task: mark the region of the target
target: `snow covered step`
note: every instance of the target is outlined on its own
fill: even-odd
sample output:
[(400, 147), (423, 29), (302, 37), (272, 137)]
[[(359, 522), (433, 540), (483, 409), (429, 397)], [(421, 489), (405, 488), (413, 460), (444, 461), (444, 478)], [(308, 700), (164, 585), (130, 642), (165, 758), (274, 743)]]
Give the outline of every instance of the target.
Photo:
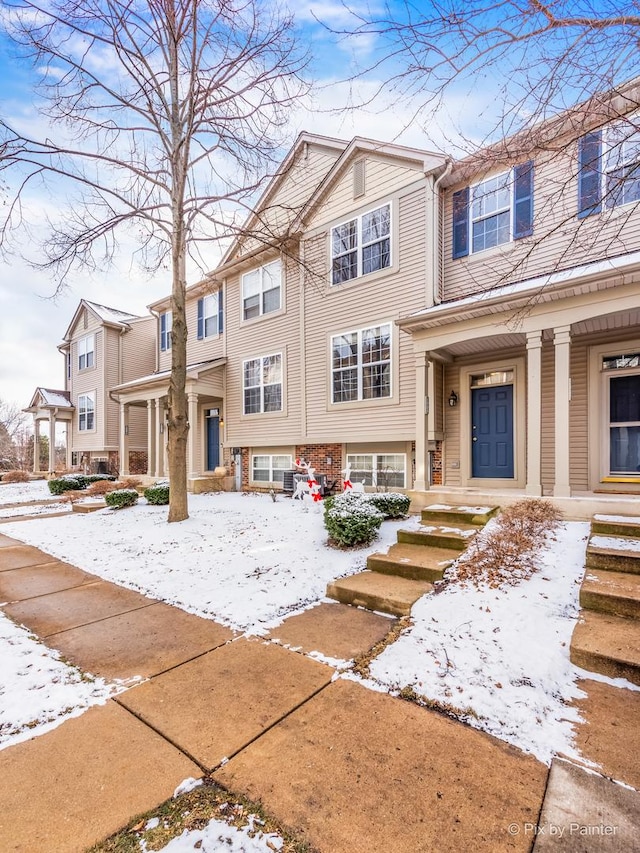
[(441, 522), (445, 522), (451, 525), (455, 525), (459, 523), (465, 523), (475, 525), (483, 525), (500, 510), (498, 506), (472, 506), (468, 505), (456, 506), (441, 504), (432, 504), (423, 509), (421, 515), (422, 521), (426, 523)]
[(604, 534), (610, 536), (630, 536), (640, 538), (640, 516), (624, 516), (600, 514), (595, 514), (592, 520), (591, 529), (593, 534)]
[(328, 597), (343, 603), (397, 616), (409, 615), (412, 605), (423, 595), (432, 589), (432, 585), (425, 581), (413, 580), (370, 571), (364, 572), (328, 583), (326, 594)]
[(632, 619), (587, 610), (582, 612), (580, 620), (574, 630), (571, 642), (570, 659), (575, 665), (587, 670), (600, 673), (613, 678), (620, 677), (625, 678), (636, 685), (640, 685), (640, 621)]
[(419, 544), (399, 544), (392, 545), (387, 554), (376, 554), (370, 555), (367, 561), (367, 567), (373, 571), (415, 580), (423, 580), (432, 582), (441, 579), (446, 568), (454, 561), (456, 554), (450, 549), (430, 547)]
[(460, 523), (453, 525), (427, 525), (423, 524), (418, 530), (399, 530), (397, 536), (398, 542), (402, 543), (451, 549), (460, 552), (467, 548), (480, 528), (467, 523)]
[(607, 570), (640, 574), (640, 538), (625, 536), (607, 536), (596, 534), (591, 536), (586, 553), (586, 564), (587, 568), (603, 569)]
[(640, 575), (624, 572), (615, 572), (603, 570), (588, 570), (582, 585), (580, 593), (580, 604), (582, 608), (631, 618), (640, 619)]

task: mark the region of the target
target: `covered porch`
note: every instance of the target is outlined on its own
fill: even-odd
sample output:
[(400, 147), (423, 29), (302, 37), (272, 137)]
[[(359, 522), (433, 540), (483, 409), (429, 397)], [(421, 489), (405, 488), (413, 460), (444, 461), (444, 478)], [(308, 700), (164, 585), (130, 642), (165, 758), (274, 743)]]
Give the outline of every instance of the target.
[[(186, 388), (188, 403), (189, 431), (187, 449), (187, 474), (189, 491), (197, 491), (202, 479), (210, 479), (222, 462), (222, 446), (224, 426), (224, 374), (225, 358), (187, 366)], [(147, 476), (156, 479), (168, 476), (167, 433), (168, 402), (170, 371), (166, 370), (112, 388), (112, 396), (119, 403), (119, 454), (121, 475), (129, 474), (129, 461), (132, 442), (132, 412), (144, 410), (146, 414), (144, 436), (146, 444)]]
[(66, 433), (65, 448), (65, 468), (71, 468), (71, 432), (75, 408), (71, 402), (68, 391), (48, 389), (39, 387), (35, 391), (28, 407), (23, 410), (33, 416), (34, 426), (33, 470), (35, 474), (41, 473), (40, 448), (41, 426), (44, 421), (48, 424), (47, 432), (48, 446), (48, 464), (47, 473), (52, 474), (56, 472), (56, 429), (59, 424), (64, 424)]

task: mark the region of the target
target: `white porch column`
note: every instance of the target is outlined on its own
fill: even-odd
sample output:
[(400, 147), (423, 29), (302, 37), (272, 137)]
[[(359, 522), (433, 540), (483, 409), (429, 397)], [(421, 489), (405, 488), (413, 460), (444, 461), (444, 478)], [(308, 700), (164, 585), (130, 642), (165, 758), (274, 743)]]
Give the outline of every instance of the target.
[(33, 466), (34, 473), (39, 473), (40, 469), (39, 456), (40, 444), (39, 446), (40, 430), (40, 421), (38, 418), (34, 418), (34, 443), (33, 447), (34, 451)]
[(542, 495), (541, 472), (541, 415), (542, 393), (541, 389), (542, 371), (542, 331), (527, 332), (527, 458), (526, 481), (526, 494), (538, 497)]
[(570, 406), (571, 390), (570, 367), (570, 347), (571, 343), (570, 326), (563, 326), (554, 329), (555, 360), (555, 474), (554, 497), (567, 497), (571, 496), (570, 477)]
[(433, 406), (435, 401), (427, 396), (428, 368), (428, 353), (420, 353), (415, 355), (416, 387), (416, 422), (415, 445), (415, 479), (413, 487), (416, 491), (425, 491), (429, 489), (427, 455), (428, 450), (427, 427), (427, 415), (428, 405)]
[(55, 473), (55, 440), (56, 418), (55, 412), (51, 411), (49, 413), (49, 465), (48, 469), (50, 473)]
[(147, 400), (147, 476), (155, 476), (156, 472), (156, 457), (157, 427), (155, 415), (155, 402), (153, 399)]
[(164, 433), (165, 426), (164, 421), (164, 410), (161, 397), (155, 400), (156, 420), (156, 459), (155, 472), (157, 477), (164, 476), (164, 449), (166, 441), (166, 437)]
[(199, 475), (196, 469), (197, 457), (198, 423), (198, 400), (199, 398), (197, 393), (189, 392), (187, 396), (188, 402), (188, 418), (189, 426), (187, 450), (187, 477), (192, 478)]
[(67, 470), (70, 470), (72, 466), (71, 462), (72, 458), (72, 421), (68, 419), (65, 422), (65, 439), (66, 461), (66, 466)]
[(129, 441), (128, 404), (120, 403), (120, 418), (119, 441), (119, 470), (121, 475), (129, 475)]

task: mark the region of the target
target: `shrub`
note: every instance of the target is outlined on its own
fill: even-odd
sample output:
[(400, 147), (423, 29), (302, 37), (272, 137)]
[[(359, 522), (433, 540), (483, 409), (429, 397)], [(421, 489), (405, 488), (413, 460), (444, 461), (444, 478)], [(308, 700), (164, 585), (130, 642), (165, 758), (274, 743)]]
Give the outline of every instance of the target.
[(383, 514), (368, 500), (369, 496), (349, 491), (339, 495), (326, 499), (324, 503), (324, 520), (331, 542), (342, 547), (368, 544), (374, 540), (384, 518)]
[(3, 483), (21, 483), (28, 482), (30, 478), (28, 473), (26, 471), (18, 470), (11, 470), (2, 474), (1, 478)]
[(119, 488), (136, 489), (137, 491), (142, 484), (142, 482), (140, 479), (135, 477), (127, 477), (122, 479), (118, 480), (119, 484)]
[(114, 509), (119, 509), (131, 506), (137, 503), (138, 497), (138, 492), (134, 489), (117, 489), (105, 494), (105, 500), (108, 506)]
[(84, 488), (84, 483), (82, 483), (80, 477), (83, 475), (63, 475), (62, 477), (50, 479), (48, 482), (48, 487), (51, 494), (57, 496), (72, 490), (79, 490)]
[(165, 505), (169, 504), (169, 484), (156, 484), (144, 490), (144, 496), (148, 503), (152, 505)]
[(406, 517), (408, 513), (410, 504), (410, 497), (401, 493), (387, 492), (389, 493), (373, 493), (366, 495), (369, 502), (384, 515), (385, 519), (396, 519)]
[(85, 493), (92, 496), (102, 496), (121, 487), (119, 484), (111, 480), (102, 480), (91, 483)]

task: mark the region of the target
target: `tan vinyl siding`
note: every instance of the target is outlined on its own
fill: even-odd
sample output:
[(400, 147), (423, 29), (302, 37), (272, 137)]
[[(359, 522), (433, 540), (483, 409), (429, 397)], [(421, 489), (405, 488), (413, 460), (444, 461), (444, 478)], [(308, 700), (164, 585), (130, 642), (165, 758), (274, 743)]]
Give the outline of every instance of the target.
[(131, 323), (129, 328), (121, 337), (121, 348), (120, 369), (118, 383), (128, 382), (140, 377), (148, 375), (154, 372), (156, 368), (156, 331), (157, 327), (155, 318), (149, 317)]
[[(452, 259), (452, 198), (455, 191), (462, 188), (464, 184), (448, 189), (445, 196), (444, 251), (444, 299), (451, 300), (486, 290), (509, 281), (516, 281), (571, 267), (601, 258), (617, 256), (640, 249), (640, 211), (636, 205), (621, 206), (581, 219), (577, 218), (577, 146), (573, 145), (568, 152), (540, 155), (536, 161), (534, 183), (534, 233), (532, 237), (519, 240), (456, 260)], [(494, 170), (494, 175), (505, 170)]]
[(572, 490), (587, 491), (589, 475), (588, 466), (588, 375), (588, 351), (586, 345), (582, 342), (573, 342), (571, 350), (571, 369), (570, 442), (571, 453), (570, 460), (570, 479)]
[[(461, 471), (460, 467), (461, 461), (460, 432), (460, 408), (450, 408), (447, 404), (443, 407), (444, 419), (444, 431), (445, 439), (443, 467), (444, 484), (448, 486), (461, 486)], [(449, 395), (451, 390), (455, 391), (460, 400), (461, 394), (459, 367), (455, 364), (446, 364), (444, 372), (445, 376), (444, 383), (448, 392), (445, 396)], [(452, 467), (457, 463), (457, 467)]]
[(102, 402), (102, 408), (104, 412), (104, 445), (115, 449), (118, 445), (119, 427), (119, 405), (109, 395), (109, 390), (120, 382), (120, 331), (112, 328), (105, 328), (102, 333), (104, 344), (103, 359), (104, 367), (103, 371), (104, 383)]
[[(75, 450), (83, 451), (100, 450), (104, 449), (106, 423), (104, 401), (105, 388), (104, 377), (104, 350), (103, 345), (104, 337), (103, 330), (90, 312), (86, 312), (88, 322), (85, 330), (82, 317), (76, 327), (71, 345), (72, 361), (72, 379), (73, 395), (72, 402), (76, 407), (73, 423), (73, 446)], [(94, 392), (95, 408), (95, 429), (91, 431), (78, 431), (78, 396)], [(94, 366), (88, 369), (78, 370), (78, 341), (91, 333), (95, 334), (94, 349)]]

